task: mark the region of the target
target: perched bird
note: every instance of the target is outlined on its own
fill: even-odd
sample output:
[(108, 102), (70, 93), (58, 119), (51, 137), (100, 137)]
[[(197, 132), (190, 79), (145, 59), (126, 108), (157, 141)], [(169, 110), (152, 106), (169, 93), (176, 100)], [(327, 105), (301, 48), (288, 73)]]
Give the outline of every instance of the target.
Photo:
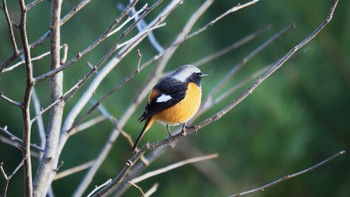
[(202, 96), (200, 81), (201, 83), (201, 78), (207, 76), (206, 74), (202, 74), (199, 68), (192, 65), (184, 65), (179, 68), (173, 73), (161, 80), (154, 86), (149, 95), (148, 102), (142, 115), (139, 119), (141, 122), (145, 121), (144, 126), (135, 143), (132, 150), (134, 152), (141, 139), (144, 135), (151, 127), (155, 121), (157, 121), (166, 125), (170, 136), (169, 126), (181, 124), (185, 127), (185, 123), (195, 115), (199, 108), (201, 103), (201, 94)]

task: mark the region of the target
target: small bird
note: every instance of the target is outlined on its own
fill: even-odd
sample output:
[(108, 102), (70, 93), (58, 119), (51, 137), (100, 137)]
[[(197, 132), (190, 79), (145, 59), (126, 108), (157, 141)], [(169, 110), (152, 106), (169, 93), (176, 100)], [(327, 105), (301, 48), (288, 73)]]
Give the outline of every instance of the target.
[(141, 139), (144, 135), (151, 127), (155, 121), (165, 124), (167, 127), (169, 135), (171, 135), (170, 133), (169, 126), (172, 126), (182, 124), (184, 129), (187, 121), (193, 117), (197, 112), (200, 106), (202, 93), (200, 83), (202, 78), (208, 75), (201, 73), (200, 69), (192, 65), (184, 65), (179, 68), (173, 73), (158, 82), (151, 91), (148, 98), (148, 103), (145, 108), (145, 111), (139, 119), (140, 122), (145, 121), (144, 127), (136, 140), (132, 150), (134, 152)]

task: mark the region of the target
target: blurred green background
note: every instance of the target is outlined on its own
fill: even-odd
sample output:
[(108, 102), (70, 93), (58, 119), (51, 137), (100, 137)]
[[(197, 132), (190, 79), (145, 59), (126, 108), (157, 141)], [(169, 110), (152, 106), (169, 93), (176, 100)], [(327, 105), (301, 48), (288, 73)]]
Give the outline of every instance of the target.
[[(350, 1), (341, 0), (330, 24), (300, 52), (264, 83), (250, 96), (220, 120), (201, 130), (197, 135), (189, 136), (149, 166), (146, 170), (156, 169), (192, 156), (214, 153), (219, 153), (219, 158), (201, 164), (207, 173), (200, 172), (200, 167), (189, 165), (147, 180), (138, 184), (146, 191), (157, 181), (160, 185), (154, 196), (223, 196), (245, 191), (273, 181), (285, 175), (299, 171), (315, 164), (341, 150), (348, 151), (350, 146), (350, 60)], [(261, 68), (275, 62), (314, 30), (325, 18), (333, 1), (320, 0), (306, 1), (300, 0), (262, 0), (256, 4), (228, 16), (203, 33), (181, 45), (169, 63), (166, 70), (172, 70), (181, 65), (194, 62), (241, 39), (251, 33), (270, 25), (273, 27), (248, 44), (204, 65), (201, 69), (210, 76), (203, 80), (203, 93), (204, 98), (215, 84), (221, 80), (226, 73), (249, 53), (271, 36), (293, 22), (298, 26), (289, 32), (251, 60), (225, 87), (220, 93), (237, 84)], [(292, 179), (250, 196), (350, 196), (350, 160), (349, 153), (311, 172)], [(93, 1), (62, 27), (62, 43), (69, 43), (69, 59), (81, 51), (97, 38), (121, 12), (117, 8), (118, 2), (126, 5), (127, 1)], [(61, 156), (64, 162), (61, 171), (94, 159), (105, 142), (113, 126), (109, 121), (103, 122), (70, 138)], [(113, 149), (97, 174), (87, 191), (91, 191), (95, 186), (116, 175), (131, 155), (130, 146), (122, 136), (116, 142)], [(168, 25), (154, 32), (162, 46), (168, 46), (194, 11), (203, 2), (198, 0), (186, 1), (173, 12), (166, 21)], [(151, 65), (118, 92), (105, 101), (104, 105), (113, 116), (120, 117), (152, 70)], [(95, 65), (99, 60), (114, 43), (116, 36), (110, 38), (91, 53), (65, 71), (64, 87), (66, 91), (88, 72), (87, 61)], [(50, 3), (45, 1), (28, 12), (28, 27), (29, 41), (33, 42), (49, 29)], [(24, 67), (22, 66), (13, 71), (0, 75), (0, 89), (5, 95), (18, 101), (22, 101), (24, 89)], [(134, 69), (137, 63), (137, 53), (135, 49), (119, 66), (110, 73), (96, 93), (94, 99), (100, 98)], [(5, 126), (17, 136), (22, 137), (21, 111), (0, 99), (0, 126)], [(198, 29), (234, 5), (246, 1), (226, 0), (216, 0), (192, 30)], [(18, 149), (0, 142), (0, 161), (9, 175), (21, 160), (21, 153)], [(70, 196), (84, 175), (85, 171), (54, 182), (53, 187), (56, 196)], [(0, 63), (12, 54), (11, 44), (4, 14), (0, 14)], [(23, 173), (21, 169), (10, 181), (8, 196), (23, 196)], [(143, 125), (136, 121), (143, 109), (144, 103), (137, 110), (124, 129), (135, 139)], [(162, 125), (155, 125), (146, 135), (141, 143), (163, 139), (168, 135)], [(197, 119), (196, 123), (210, 116), (229, 103), (249, 86), (251, 82), (218, 105)], [(48, 81), (39, 83), (36, 88), (43, 108), (49, 104), (49, 92)], [(143, 55), (141, 62), (145, 62), (157, 53), (146, 39), (137, 47)], [(34, 75), (37, 76), (48, 71), (49, 66), (47, 57), (34, 63)], [(9, 10), (15, 23), (19, 23), (19, 12), (17, 2), (9, 1)], [(78, 0), (66, 0), (63, 4), (63, 15), (79, 2)], [(47, 40), (43, 45), (31, 51), (34, 57), (48, 50), (49, 44)], [(77, 96), (68, 102), (65, 111), (66, 115), (87, 86), (84, 86)], [(166, 1), (146, 18), (148, 22), (157, 15), (166, 4)], [(33, 143), (39, 144), (37, 125), (33, 125)], [(139, 196), (137, 189), (131, 187), (124, 196)], [(137, 7), (141, 7), (146, 1), (140, 1)], [(91, 117), (99, 116), (99, 112), (94, 112)], [(38, 161), (33, 159), (35, 171)], [(0, 177), (0, 188), (5, 181)], [(47, 113), (44, 117), (45, 126), (48, 118)], [(19, 38), (18, 30), (15, 35)]]

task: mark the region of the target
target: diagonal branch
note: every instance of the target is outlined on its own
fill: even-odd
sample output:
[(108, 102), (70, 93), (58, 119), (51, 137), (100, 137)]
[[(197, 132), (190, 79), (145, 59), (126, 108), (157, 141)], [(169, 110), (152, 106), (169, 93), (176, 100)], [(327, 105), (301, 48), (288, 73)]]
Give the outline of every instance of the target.
[(143, 175), (138, 177), (131, 180), (132, 183), (138, 183), (147, 179), (154, 176), (167, 172), (185, 165), (197, 162), (211, 159), (219, 157), (218, 156), (218, 154), (214, 153), (215, 154), (211, 154), (203, 156), (196, 157), (181, 161), (170, 165), (160, 169), (149, 172)]
[[(6, 0), (1, 1), (3, 2), (3, 8), (5, 15), (9, 31), (10, 31), (10, 35), (13, 48), (13, 54), (15, 54), (15, 55), (19, 53), (15, 37), (13, 29), (13, 24), (10, 16), (8, 11), (7, 2)], [(1, 74), (1, 70), (0, 72)]]
[(8, 97), (3, 94), (3, 92), (0, 92), (0, 98), (13, 105), (22, 109), (23, 108), (22, 103), (16, 101), (11, 99), (11, 98)]
[(192, 65), (199, 66), (218, 58), (224, 55), (233, 50), (238, 48), (247, 43), (251, 41), (260, 35), (264, 32), (270, 29), (271, 29), (271, 25), (269, 25), (261, 29), (246, 36), (238, 41), (233, 43), (226, 47), (222, 48), (222, 49), (204, 57), (204, 58), (201, 59), (196, 61), (196, 62), (191, 63)]
[(309, 172), (335, 159), (345, 154), (345, 151), (341, 151), (333, 155), (325, 160), (318, 163), (308, 168), (293, 174), (287, 175), (277, 180), (263, 186), (250, 190), (245, 192), (241, 192), (230, 196), (231, 197), (238, 197), (261, 191), (265, 191), (266, 189), (278, 184), (287, 180), (295, 177)]
[[(0, 127), (0, 131), (2, 131), (7, 137), (2, 138), (0, 139), (5, 141), (4, 142), (10, 145), (20, 149), (22, 150), (23, 144), (23, 140), (22, 140), (13, 134), (9, 131), (8, 130), (6, 126), (4, 127)], [(30, 145), (32, 149), (31, 150), (33, 156), (37, 156), (38, 154), (39, 153), (35, 153), (37, 152), (43, 152), (43, 149), (40, 147), (34, 144), (32, 144)], [(8, 141), (9, 139), (11, 141)], [(8, 140), (6, 140), (7, 138)], [(33, 151), (37, 151), (35, 152)]]
[(213, 98), (216, 93), (241, 69), (242, 69), (245, 64), (254, 57), (260, 52), (271, 44), (279, 38), (290, 30), (294, 28), (295, 28), (295, 24), (292, 24), (284, 28), (279, 32), (275, 34), (269, 39), (263, 43), (250, 53), (246, 56), (235, 66), (229, 71), (221, 81), (217, 83), (215, 87), (209, 92), (206, 98), (203, 102), (203, 105), (205, 109), (208, 105), (209, 105)]

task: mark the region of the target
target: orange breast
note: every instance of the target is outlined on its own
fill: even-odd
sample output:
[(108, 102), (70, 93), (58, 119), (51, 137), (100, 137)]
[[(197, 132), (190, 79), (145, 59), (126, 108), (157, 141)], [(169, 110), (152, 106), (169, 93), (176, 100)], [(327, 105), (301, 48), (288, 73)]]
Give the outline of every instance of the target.
[(190, 119), (195, 115), (199, 108), (201, 103), (201, 89), (195, 84), (190, 82), (187, 89), (185, 98), (181, 101), (175, 105), (155, 115), (154, 116), (155, 119), (161, 122), (163, 122), (167, 124), (174, 125), (182, 123), (184, 123)]

